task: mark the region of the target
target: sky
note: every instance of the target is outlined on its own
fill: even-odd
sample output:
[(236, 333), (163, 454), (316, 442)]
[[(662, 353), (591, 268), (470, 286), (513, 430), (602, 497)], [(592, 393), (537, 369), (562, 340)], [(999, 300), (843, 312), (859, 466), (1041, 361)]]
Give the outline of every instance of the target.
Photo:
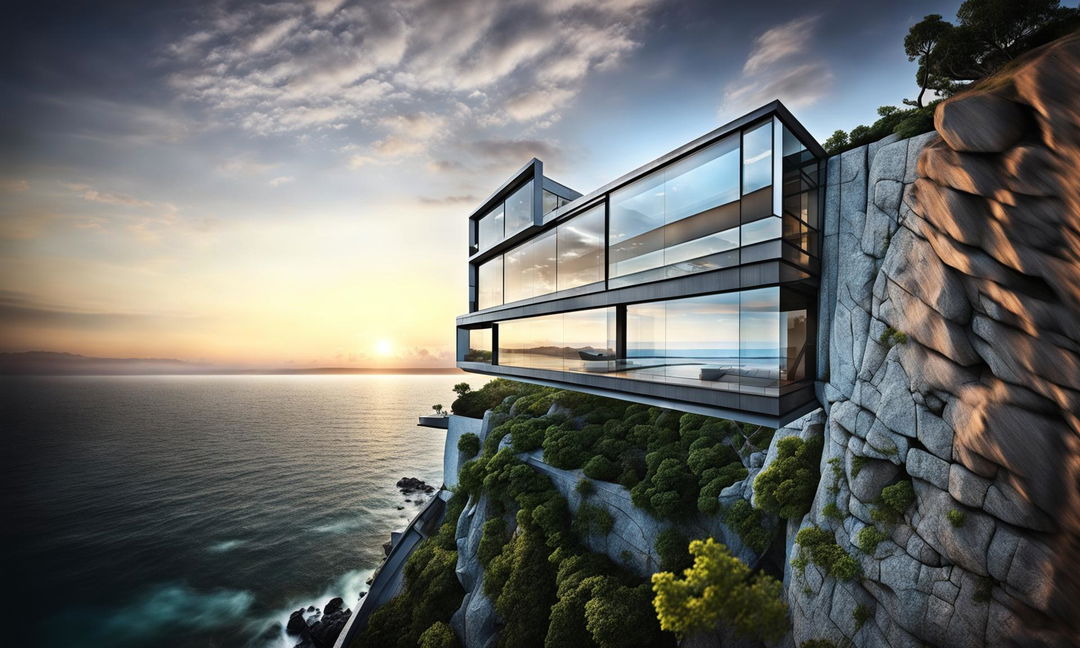
[(34, 2), (8, 8), (0, 37), (0, 352), (47, 350), (103, 357), (171, 358), (229, 367), (452, 367), (455, 316), (466, 312), (467, 215), (514, 171), (534, 156), (544, 161), (545, 175), (585, 193), (777, 97), (817, 138), (875, 120), (875, 109), (915, 95), (914, 70), (901, 45), (908, 27), (930, 12), (951, 18), (960, 2), (753, 2), (649, 0), (440, 0), (228, 2), (155, 2)]

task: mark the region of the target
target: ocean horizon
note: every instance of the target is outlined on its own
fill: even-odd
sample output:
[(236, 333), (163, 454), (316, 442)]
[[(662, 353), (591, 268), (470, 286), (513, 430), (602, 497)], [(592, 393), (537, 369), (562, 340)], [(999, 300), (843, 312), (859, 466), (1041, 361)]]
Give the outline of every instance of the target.
[[(9, 467), (4, 478), (4, 572), (12, 592), (29, 603), (20, 613), (20, 624), (4, 632), (13, 645), (74, 646), (214, 645), (293, 646), (298, 639), (286, 636), (283, 627), (291, 611), (341, 596), (353, 610), (383, 555), (382, 545), (418, 511), (423, 499), (400, 493), (394, 484), (402, 477), (417, 477), (438, 488), (442, 481), (443, 431), (416, 427), (416, 417), (453, 401), (452, 386), (462, 378), (454, 375), (308, 375), (0, 376), (0, 430)], [(475, 388), (487, 380), (469, 377)]]

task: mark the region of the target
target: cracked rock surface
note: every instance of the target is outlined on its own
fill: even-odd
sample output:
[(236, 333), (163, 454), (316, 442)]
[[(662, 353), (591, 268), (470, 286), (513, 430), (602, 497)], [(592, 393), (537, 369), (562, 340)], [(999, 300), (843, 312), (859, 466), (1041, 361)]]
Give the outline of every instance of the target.
[[(814, 506), (800, 526), (816, 525), (833, 533), (838, 545), (862, 563), (862, 577), (839, 582), (812, 564), (786, 578), (796, 646), (809, 639), (887, 646), (1080, 646), (1080, 239), (1080, 34), (1035, 52), (1006, 76), (940, 104), (933, 133), (902, 141), (891, 138), (832, 157), (828, 162), (819, 343), (826, 418), (822, 474)], [(894, 522), (880, 520), (881, 488), (909, 479), (915, 500)], [(872, 525), (886, 537), (869, 554), (858, 548), (858, 531)], [(829, 478), (829, 460), (844, 469), (838, 486)], [(820, 514), (830, 501), (845, 515), (840, 520)], [(789, 538), (789, 561), (798, 551)], [(869, 619), (856, 620), (857, 605)]]

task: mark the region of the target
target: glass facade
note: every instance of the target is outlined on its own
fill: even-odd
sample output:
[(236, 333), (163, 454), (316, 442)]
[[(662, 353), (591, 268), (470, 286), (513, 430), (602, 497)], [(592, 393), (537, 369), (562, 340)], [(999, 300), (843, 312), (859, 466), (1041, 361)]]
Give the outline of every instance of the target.
[(609, 286), (614, 287), (678, 276), (738, 264), (739, 190), (739, 139), (736, 133), (664, 168), (654, 172), (612, 193), (608, 256)]
[(480, 265), (478, 269), (477, 304), (478, 309), (483, 309), (503, 304), (504, 300), (503, 273), (503, 256), (497, 256)]
[[(724, 132), (688, 154), (682, 152), (574, 203), (530, 182), (507, 191), (505, 201), (477, 222), (477, 248), (490, 251), (475, 264), (476, 310), (512, 306), (459, 319), (458, 345), (462, 362), (490, 364), (463, 368), (499, 375), (498, 366), (508, 367), (504, 375), (560, 385), (579, 386), (645, 402), (684, 401), (706, 409), (753, 413), (778, 420), (814, 399), (811, 380), (815, 374), (818, 255), (823, 152), (779, 109)], [(526, 229), (529, 238), (493, 257), (491, 246)], [(689, 280), (671, 280), (719, 269), (726, 269)], [(538, 196), (542, 205), (539, 222), (533, 207)]]
[(509, 237), (525, 229), (533, 223), (533, 181), (530, 180), (506, 199), (505, 204), (505, 237)]
[(599, 205), (558, 226), (556, 230), (557, 246), (557, 290), (564, 290), (597, 282), (604, 280), (604, 264), (605, 210), (603, 205)]
[(493, 358), (492, 353), (493, 349), (492, 328), (469, 329), (469, 339), (468, 348), (462, 360), (469, 362), (479, 362), (491, 364)]
[(612, 361), (615, 356), (615, 329), (616, 317), (614, 308), (603, 308), (513, 320), (498, 323), (499, 361), (501, 365), (561, 371), (589, 371), (589, 363), (604, 363)]
[(504, 273), (505, 301), (509, 303), (554, 292), (556, 288), (556, 231), (549, 231), (515, 248), (504, 255)]

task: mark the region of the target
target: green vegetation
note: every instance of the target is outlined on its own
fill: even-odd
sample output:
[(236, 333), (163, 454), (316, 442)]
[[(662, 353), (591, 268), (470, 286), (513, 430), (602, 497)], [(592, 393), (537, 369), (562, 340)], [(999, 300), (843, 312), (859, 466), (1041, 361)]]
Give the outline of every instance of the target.
[(867, 457), (860, 455), (854, 455), (852, 458), (852, 463), (851, 478), (856, 478), (863, 468), (869, 461)]
[(459, 438), (457, 446), (458, 450), (467, 458), (473, 458), (479, 453), (481, 444), (478, 436), (473, 433), (463, 433)]
[(482, 418), (486, 410), (494, 408), (502, 403), (504, 399), (511, 396), (520, 397), (523, 393), (538, 391), (540, 387), (503, 379), (495, 379), (490, 381), (478, 390), (472, 391), (468, 383), (458, 383), (453, 389), (459, 396), (450, 407), (454, 414), (476, 418)]
[[(459, 607), (464, 594), (455, 574), (457, 556), (454, 529), (465, 502), (464, 496), (456, 494), (448, 503), (444, 521), (437, 534), (421, 542), (406, 561), (404, 568), (404, 587), (402, 593), (375, 611), (370, 618), (368, 626), (361, 638), (361, 645), (398, 648), (413, 648), (420, 643), (422, 635), (435, 624), (448, 622), (451, 616)], [(428, 638), (429, 642), (437, 641), (442, 631), (434, 630)], [(450, 646), (455, 644), (426, 643), (433, 646)]]
[(761, 572), (752, 575), (749, 567), (731, 554), (724, 545), (710, 538), (691, 542), (688, 549), (694, 556), (694, 566), (686, 570), (682, 580), (670, 572), (659, 572), (652, 576), (653, 590), (656, 595), (653, 602), (662, 628), (683, 636), (697, 630), (710, 630), (722, 622), (741, 636), (763, 641), (779, 640), (787, 631), (787, 607), (782, 598), (782, 584), (774, 578)]
[(668, 527), (657, 535), (654, 545), (660, 560), (659, 570), (679, 573), (692, 565), (692, 559), (688, 551), (688, 538), (675, 527)]
[(863, 553), (870, 555), (874, 554), (878, 545), (883, 541), (887, 539), (886, 535), (873, 526), (866, 526), (861, 529), (857, 535), (856, 544)]
[(890, 326), (888, 326), (879, 337), (879, 343), (890, 347), (908, 342), (908, 335)]
[(435, 623), (421, 634), (419, 640), (419, 648), (458, 648), (460, 644), (457, 639), (450, 626), (446, 623), (440, 621)]
[(594, 482), (592, 480), (585, 478), (581, 478), (577, 483), (575, 487), (576, 492), (583, 497), (586, 498), (595, 493), (596, 489)]
[(956, 24), (945, 22), (939, 14), (928, 15), (910, 28), (902, 46), (909, 60), (918, 62), (915, 79), (920, 89), (917, 99), (901, 101), (909, 107), (882, 106), (877, 109), (878, 119), (870, 125), (855, 126), (849, 133), (838, 129), (822, 145), (829, 154), (835, 154), (873, 142), (894, 133), (904, 139), (933, 130), (933, 112), (940, 98), (926, 102), (927, 91), (932, 91), (936, 97), (946, 97), (971, 86), (1002, 69), (1023, 53), (1064, 35), (1080, 27), (1080, 10), (1060, 7), (1058, 0), (1036, 0), (1029, 2), (1010, 0), (965, 0), (958, 10)]
[(822, 508), (822, 513), (825, 517), (836, 520), (842, 520), (844, 516), (838, 505), (834, 502), (829, 502)]
[(911, 480), (904, 480), (883, 488), (878, 501), (878, 505), (871, 512), (871, 517), (876, 521), (894, 523), (902, 520), (907, 509), (914, 503), (915, 497)]
[(477, 549), (477, 556), (481, 564), (486, 567), (495, 557), (501, 553), (503, 547), (510, 538), (506, 521), (501, 517), (493, 517), (482, 524), (481, 536)]
[(765, 527), (765, 514), (760, 510), (754, 508), (748, 500), (740, 499), (734, 502), (724, 515), (724, 522), (738, 534), (745, 545), (758, 554), (763, 553), (768, 546), (772, 536)]
[(822, 450), (822, 441), (818, 436), (806, 442), (796, 437), (787, 437), (777, 443), (778, 456), (771, 466), (759, 474), (754, 481), (754, 486), (757, 505), (764, 510), (788, 519), (799, 518), (809, 511), (820, 476), (818, 468)]
[(873, 618), (873, 608), (863, 604), (858, 604), (853, 611), (853, 616), (856, 626), (856, 630), (861, 629), (867, 620)]
[(916, 78), (920, 91), (915, 101), (905, 100), (910, 105), (922, 106), (925, 93), (930, 90), (944, 96), (951, 95), (1000, 70), (1023, 53), (1066, 34), (1080, 27), (1080, 10), (1060, 7), (1058, 0), (1037, 0), (1021, 2), (1014, 0), (965, 0), (957, 11), (957, 24), (944, 21), (939, 13), (928, 15), (911, 27), (904, 41), (904, 48), (909, 60), (918, 62)]
[(841, 580), (851, 580), (861, 574), (861, 567), (855, 559), (836, 544), (832, 534), (815, 526), (810, 526), (800, 530), (796, 537), (796, 543), (800, 546), (798, 558), (802, 561), (791, 563), (797, 568), (805, 566), (807, 560), (819, 566), (829, 575)]
[(963, 527), (966, 522), (966, 514), (962, 511), (955, 509), (953, 509), (947, 512), (946, 516), (949, 522), (953, 527), (958, 528)]

